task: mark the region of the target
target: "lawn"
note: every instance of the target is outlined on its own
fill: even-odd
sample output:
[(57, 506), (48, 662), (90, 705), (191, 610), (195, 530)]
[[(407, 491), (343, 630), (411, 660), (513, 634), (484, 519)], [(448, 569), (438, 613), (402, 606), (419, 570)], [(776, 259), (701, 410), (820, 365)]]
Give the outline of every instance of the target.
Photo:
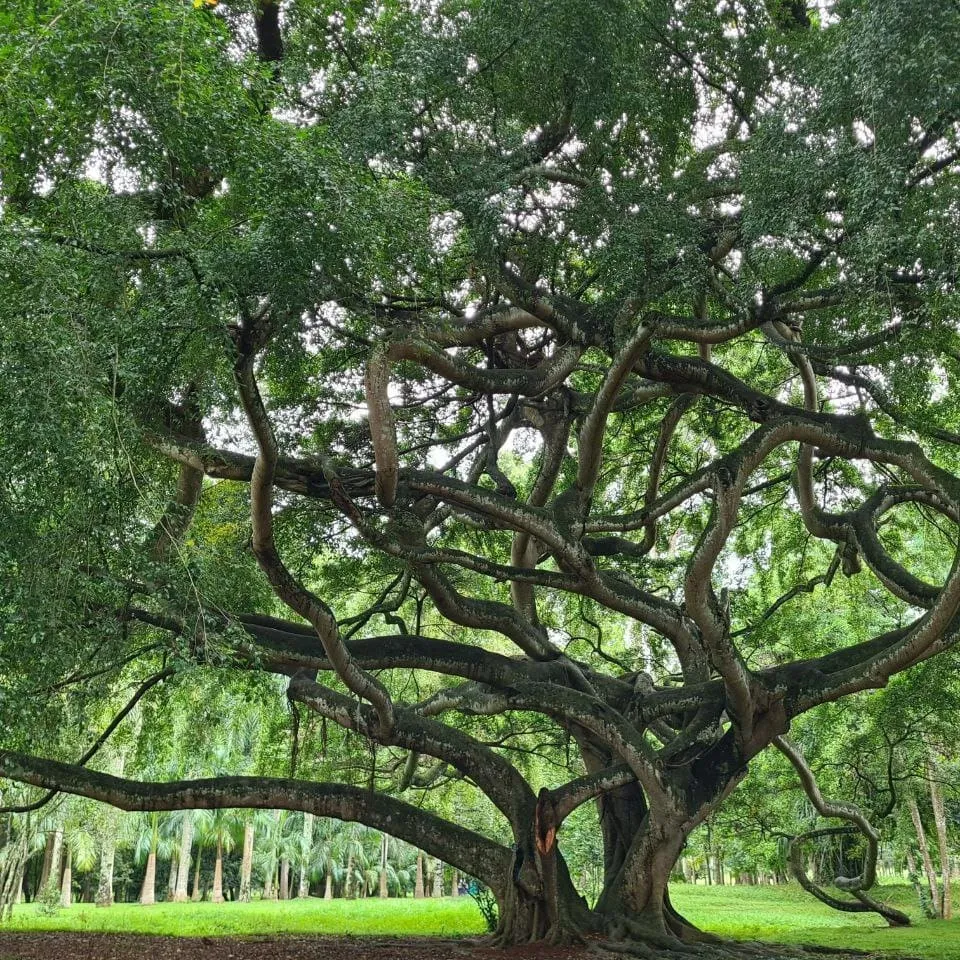
[[(187, 937), (214, 936), (271, 936), (285, 934), (341, 934), (387, 936), (451, 936), (479, 934), (484, 930), (482, 918), (469, 896), (454, 899), (327, 901), (315, 899), (301, 901), (212, 904), (160, 904), (147, 908), (134, 904), (118, 904), (108, 909), (82, 904), (46, 916), (33, 905), (19, 906), (4, 931), (66, 930), (84, 932), (138, 933)], [(890, 929), (879, 918), (838, 913), (820, 904), (795, 887), (699, 887), (675, 885), (671, 892), (677, 908), (705, 928), (729, 937), (886, 951), (937, 960), (960, 960), (960, 921), (933, 922), (920, 919), (912, 892), (906, 887), (885, 887), (884, 897), (912, 914), (916, 925), (906, 929)]]
[[(704, 929), (733, 938), (809, 944), (874, 951), (886, 951), (934, 960), (960, 960), (960, 919), (949, 921), (929, 921), (922, 918), (913, 891), (907, 886), (882, 887), (876, 896), (907, 912), (913, 920), (912, 927), (895, 929), (873, 914), (858, 915), (838, 912), (822, 905), (795, 885), (784, 887), (707, 887), (678, 884), (671, 887), (671, 897), (678, 910)], [(960, 902), (960, 888), (954, 886), (954, 903)]]

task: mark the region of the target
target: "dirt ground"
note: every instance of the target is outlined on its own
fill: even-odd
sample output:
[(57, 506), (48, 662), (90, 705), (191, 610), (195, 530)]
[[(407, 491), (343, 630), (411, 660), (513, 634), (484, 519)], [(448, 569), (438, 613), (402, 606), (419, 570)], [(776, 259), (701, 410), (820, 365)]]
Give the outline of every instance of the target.
[[(0, 933), (0, 960), (597, 960), (600, 952), (587, 946), (554, 948), (536, 945), (505, 949), (479, 945), (470, 941), (428, 938), (402, 939), (361, 937), (293, 936), (254, 938), (181, 938), (64, 932)], [(794, 960), (798, 955), (823, 960), (870, 960), (875, 955), (864, 953), (850, 954), (845, 951), (803, 952), (795, 949), (786, 953)], [(770, 944), (769, 960), (780, 954), (777, 948)]]
[(35, 932), (0, 934), (0, 960), (529, 960), (596, 960), (596, 955), (583, 948), (524, 947), (506, 950), (474, 945), (467, 941), (432, 939), (395, 939), (312, 936), (307, 937), (289, 936), (254, 939), (154, 937), (135, 935)]

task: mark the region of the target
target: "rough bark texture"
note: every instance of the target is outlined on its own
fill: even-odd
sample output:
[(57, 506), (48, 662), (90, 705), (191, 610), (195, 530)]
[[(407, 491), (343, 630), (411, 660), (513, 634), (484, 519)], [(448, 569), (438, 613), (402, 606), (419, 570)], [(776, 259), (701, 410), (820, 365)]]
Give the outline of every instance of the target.
[(63, 850), (62, 873), (60, 884), (60, 903), (62, 907), (70, 907), (72, 904), (72, 851), (69, 844), (64, 844)]
[(244, 825), (243, 845), (241, 859), (241, 870), (239, 896), (240, 902), (249, 902), (251, 898), (252, 860), (255, 828), (252, 819), (248, 819)]
[(912, 796), (907, 799), (908, 807), (915, 832), (923, 866), (923, 870), (930, 892), (932, 908), (936, 915), (940, 917), (940, 897), (938, 889), (936, 875), (920, 811), (916, 798)]
[(112, 905), (114, 900), (113, 883), (113, 876), (116, 841), (116, 835), (113, 829), (108, 828), (104, 833), (101, 840), (98, 880), (95, 902), (98, 907), (108, 907)]
[(309, 896), (309, 882), (308, 867), (309, 855), (312, 844), (314, 824), (314, 815), (308, 811), (304, 815), (301, 843), (301, 852), (297, 898), (305, 898)]
[(932, 753), (928, 759), (928, 780), (937, 838), (941, 875), (941, 895), (939, 906), (942, 918), (948, 920), (952, 918), (952, 902), (950, 856), (948, 839), (946, 814), (943, 797), (938, 779), (939, 771)]
[(191, 812), (189, 808), (184, 815), (181, 831), (176, 879), (173, 895), (174, 902), (185, 902), (189, 899), (188, 890), (193, 840), (193, 821)]
[(222, 903), (224, 900), (223, 887), (223, 846), (222, 837), (218, 835), (216, 843), (216, 852), (214, 872), (211, 896), (212, 903)]

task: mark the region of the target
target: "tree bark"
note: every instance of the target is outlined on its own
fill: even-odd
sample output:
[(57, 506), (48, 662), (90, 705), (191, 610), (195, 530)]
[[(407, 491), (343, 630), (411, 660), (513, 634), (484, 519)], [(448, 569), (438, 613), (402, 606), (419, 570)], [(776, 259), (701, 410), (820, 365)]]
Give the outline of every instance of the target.
[(387, 871), (388, 861), (388, 838), (386, 834), (381, 834), (380, 866), (379, 873), (379, 898), (385, 899), (389, 896)]
[(170, 861), (170, 868), (168, 873), (167, 890), (166, 898), (167, 902), (173, 902), (175, 898), (176, 884), (177, 878), (179, 871), (179, 861), (177, 851), (175, 850), (171, 852)]
[(216, 841), (216, 851), (211, 900), (215, 903), (224, 903), (223, 884), (223, 844), (221, 835), (218, 833)]
[(298, 888), (297, 893), (298, 898), (309, 898), (309, 876), (308, 869), (313, 836), (314, 814), (305, 811), (304, 815)]
[(62, 835), (62, 827), (57, 827), (47, 832), (42, 867), (37, 889), (38, 895), (42, 894), (51, 886), (59, 887), (59, 871)]
[(141, 905), (154, 905), (156, 901), (155, 887), (156, 885), (156, 867), (157, 857), (156, 850), (151, 848), (148, 854), (139, 900)]
[(113, 876), (116, 840), (115, 827), (115, 817), (112, 817), (102, 840), (98, 885), (96, 896), (96, 905), (100, 907), (110, 907), (113, 903)]
[(328, 869), (325, 876), (324, 896), (322, 897), (326, 900), (332, 900), (333, 898), (332, 872)]
[(72, 904), (72, 851), (68, 842), (63, 845), (63, 866), (62, 875), (60, 883), (60, 903), (62, 907), (70, 907)]
[(938, 778), (939, 773), (936, 761), (931, 751), (928, 757), (928, 780), (938, 844), (941, 874), (941, 899), (939, 905), (942, 918), (948, 920), (952, 918), (952, 902), (950, 857), (948, 841), (947, 824), (944, 802)]
[(178, 858), (178, 867), (176, 875), (176, 883), (173, 898), (174, 902), (188, 902), (188, 887), (193, 839), (193, 826), (192, 813), (189, 809), (184, 814)]
[(202, 898), (201, 877), (202, 849), (198, 846), (196, 858), (191, 896), (191, 902), (200, 902)]
[(286, 858), (282, 858), (280, 864), (279, 899), (284, 901), (290, 899), (290, 861)]
[(925, 876), (930, 890), (932, 907), (938, 917), (940, 915), (940, 899), (935, 872), (921, 816), (916, 798), (912, 796), (908, 798), (908, 807), (916, 834)]
[(439, 858), (435, 858), (432, 897), (439, 898), (443, 896), (443, 863)]
[(417, 855), (416, 866), (415, 890), (414, 895), (416, 899), (423, 899), (425, 895), (424, 882), (424, 871), (423, 856), (422, 852), (418, 850)]
[(242, 854), (239, 898), (240, 902), (251, 902), (252, 861), (255, 828), (252, 818), (248, 818), (244, 826), (244, 834)]

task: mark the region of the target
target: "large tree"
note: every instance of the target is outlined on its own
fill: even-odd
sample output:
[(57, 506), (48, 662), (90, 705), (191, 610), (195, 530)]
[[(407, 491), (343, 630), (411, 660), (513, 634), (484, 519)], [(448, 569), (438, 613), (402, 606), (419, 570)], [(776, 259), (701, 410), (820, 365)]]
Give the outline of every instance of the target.
[[(503, 942), (607, 931), (667, 946), (701, 936), (669, 903), (668, 877), (689, 833), (727, 799), (753, 759), (806, 710), (870, 688), (954, 645), (960, 625), (957, 300), (960, 17), (956, 4), (850, 0), (816, 6), (783, 2), (450, 0), (446, 2), (18, 0), (0, 12), (2, 222), (0, 376), (4, 452), (1, 611), (5, 777), (138, 810), (265, 805), (366, 822), (484, 880), (498, 896)], [(51, 758), (58, 729), (88, 701), (77, 691), (165, 660), (165, 671), (232, 669), (279, 673), (297, 710), (358, 734), (395, 761), (393, 787), (240, 776), (153, 784), (121, 779)], [(570, 778), (537, 792), (489, 730), (499, 716), (542, 715), (574, 750)], [(591, 799), (599, 805), (604, 849), (604, 890), (593, 909), (577, 896), (562, 858), (564, 817)], [(444, 770), (487, 796), (509, 828), (510, 844), (405, 801)], [(809, 635), (787, 629), (791, 598), (857, 576), (863, 601)], [(786, 589), (759, 609), (753, 583), (774, 569)]]

